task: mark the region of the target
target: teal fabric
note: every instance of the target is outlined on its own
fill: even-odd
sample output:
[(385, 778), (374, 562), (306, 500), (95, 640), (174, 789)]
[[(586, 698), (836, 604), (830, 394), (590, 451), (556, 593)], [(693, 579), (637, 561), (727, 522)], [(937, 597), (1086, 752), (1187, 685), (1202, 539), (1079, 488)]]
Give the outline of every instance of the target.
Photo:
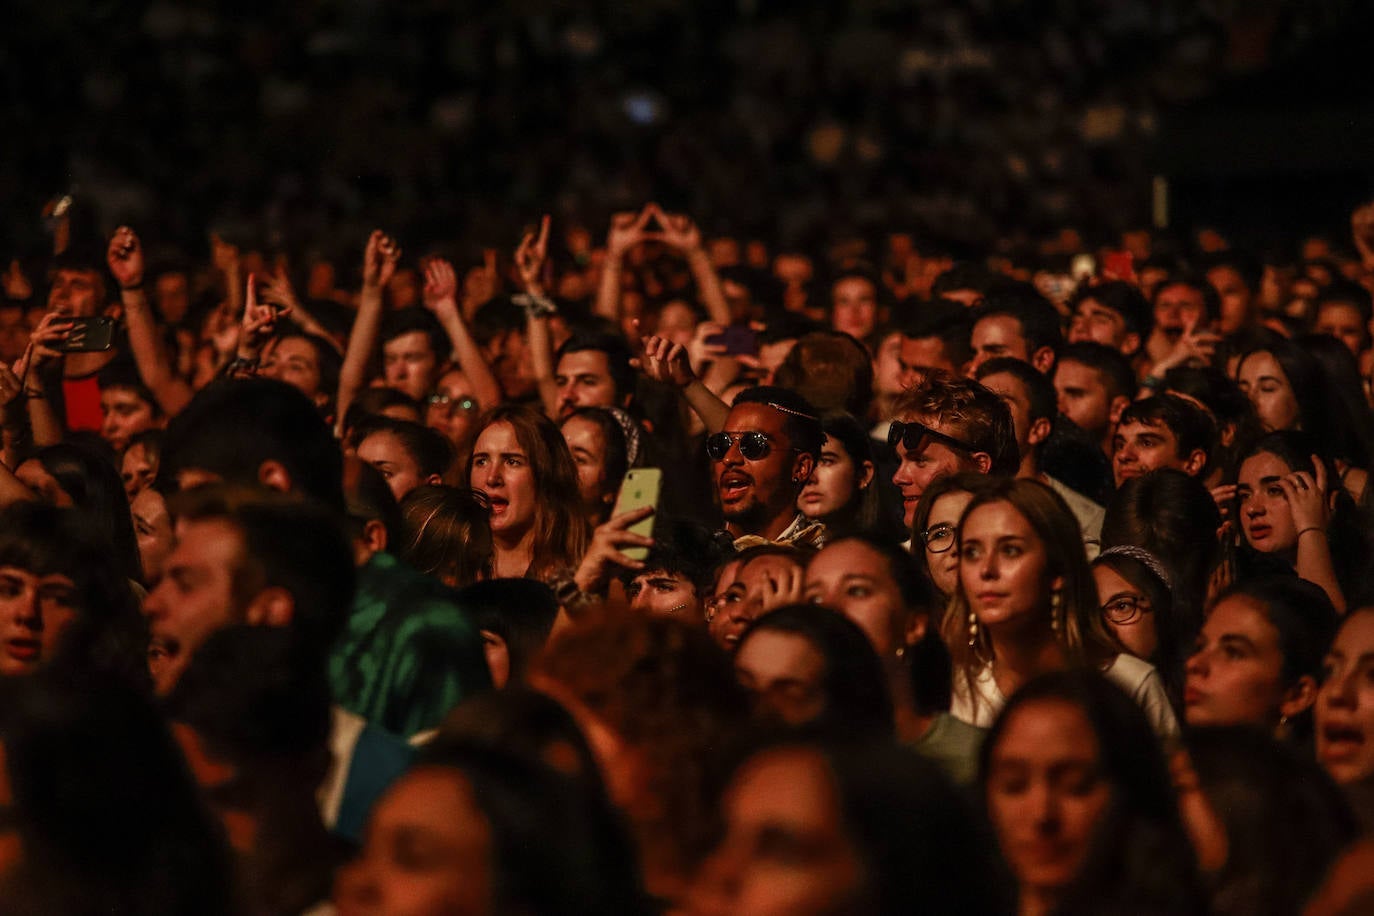
[(354, 605), (329, 661), (330, 680), (336, 703), (386, 730), (403, 738), (437, 726), (448, 711), (470, 694), (492, 686), (479, 634), (458, 604), (452, 591), (436, 581), (413, 570), (386, 553), (378, 553), (358, 571)]
[(958, 784), (965, 787), (972, 786), (976, 779), (978, 758), (981, 745), (986, 735), (986, 730), (968, 724), (946, 713), (939, 713), (927, 733), (909, 745), (912, 750), (937, 764)]
[(414, 757), (414, 750), (403, 740), (372, 725), (367, 725), (361, 732), (354, 748), (334, 830), (335, 834), (360, 844), (372, 807), (389, 786), (405, 772)]

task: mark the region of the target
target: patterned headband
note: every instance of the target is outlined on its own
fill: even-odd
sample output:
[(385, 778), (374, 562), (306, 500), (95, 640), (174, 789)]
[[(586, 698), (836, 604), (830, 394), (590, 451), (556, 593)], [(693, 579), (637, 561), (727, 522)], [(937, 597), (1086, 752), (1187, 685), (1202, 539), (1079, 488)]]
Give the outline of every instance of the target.
[(1114, 556), (1120, 556), (1135, 560), (1145, 566), (1164, 583), (1171, 592), (1173, 588), (1171, 577), (1163, 563), (1152, 553), (1142, 548), (1131, 545), (1119, 545), (1100, 552), (1098, 559)]

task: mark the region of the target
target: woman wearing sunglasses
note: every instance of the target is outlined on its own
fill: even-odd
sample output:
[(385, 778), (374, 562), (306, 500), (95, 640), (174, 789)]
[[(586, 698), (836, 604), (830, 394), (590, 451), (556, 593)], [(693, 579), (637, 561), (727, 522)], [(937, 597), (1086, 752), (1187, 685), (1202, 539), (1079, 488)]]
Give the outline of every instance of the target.
[(1178, 726), (1158, 673), (1151, 664), (1120, 651), (1104, 620), (1076, 519), (1061, 498), (1046, 486), (1027, 479), (995, 479), (972, 498), (959, 523), (959, 583), (941, 629), (954, 661), (953, 715), (979, 727), (990, 727), (1008, 698), (1030, 679), (1050, 671), (1095, 667), (1140, 703), (1158, 734), (1173, 738)]

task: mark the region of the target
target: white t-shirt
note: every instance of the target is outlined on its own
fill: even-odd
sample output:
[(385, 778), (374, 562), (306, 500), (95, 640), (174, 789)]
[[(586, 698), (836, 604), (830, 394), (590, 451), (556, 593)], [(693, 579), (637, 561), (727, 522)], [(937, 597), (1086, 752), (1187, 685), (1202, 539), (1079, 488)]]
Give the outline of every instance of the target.
[[(1130, 654), (1120, 653), (1102, 673), (1109, 680), (1122, 689), (1140, 705), (1158, 736), (1168, 742), (1178, 738), (1179, 727), (1158, 672), (1151, 664)], [(963, 678), (956, 675), (950, 713), (968, 724), (983, 728), (991, 727), (1006, 702), (993, 677), (992, 666), (988, 665), (981, 670), (974, 682), (976, 701), (970, 696)]]

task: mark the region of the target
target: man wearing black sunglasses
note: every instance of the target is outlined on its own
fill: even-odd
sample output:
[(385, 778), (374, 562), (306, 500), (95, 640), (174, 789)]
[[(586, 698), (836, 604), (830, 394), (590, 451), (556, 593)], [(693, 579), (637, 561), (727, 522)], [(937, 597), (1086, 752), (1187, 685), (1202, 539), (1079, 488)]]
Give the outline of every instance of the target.
[(976, 381), (956, 378), (944, 373), (930, 373), (921, 384), (901, 395), (893, 407), (895, 418), (888, 432), (888, 442), (895, 448), (900, 463), (892, 479), (902, 494), (904, 523), (910, 528), (920, 496), (934, 480), (962, 471), (1013, 477), (1019, 466), (1019, 455), (1010, 410), (1000, 397)]
[(735, 539), (751, 536), (768, 540), (793, 540), (805, 527), (809, 536), (816, 536), (811, 526), (804, 526), (795, 507), (797, 496), (813, 470), (825, 437), (815, 410), (803, 397), (790, 389), (762, 385), (739, 393), (721, 431), (707, 438), (706, 449), (712, 464), (712, 475), (727, 530)]

